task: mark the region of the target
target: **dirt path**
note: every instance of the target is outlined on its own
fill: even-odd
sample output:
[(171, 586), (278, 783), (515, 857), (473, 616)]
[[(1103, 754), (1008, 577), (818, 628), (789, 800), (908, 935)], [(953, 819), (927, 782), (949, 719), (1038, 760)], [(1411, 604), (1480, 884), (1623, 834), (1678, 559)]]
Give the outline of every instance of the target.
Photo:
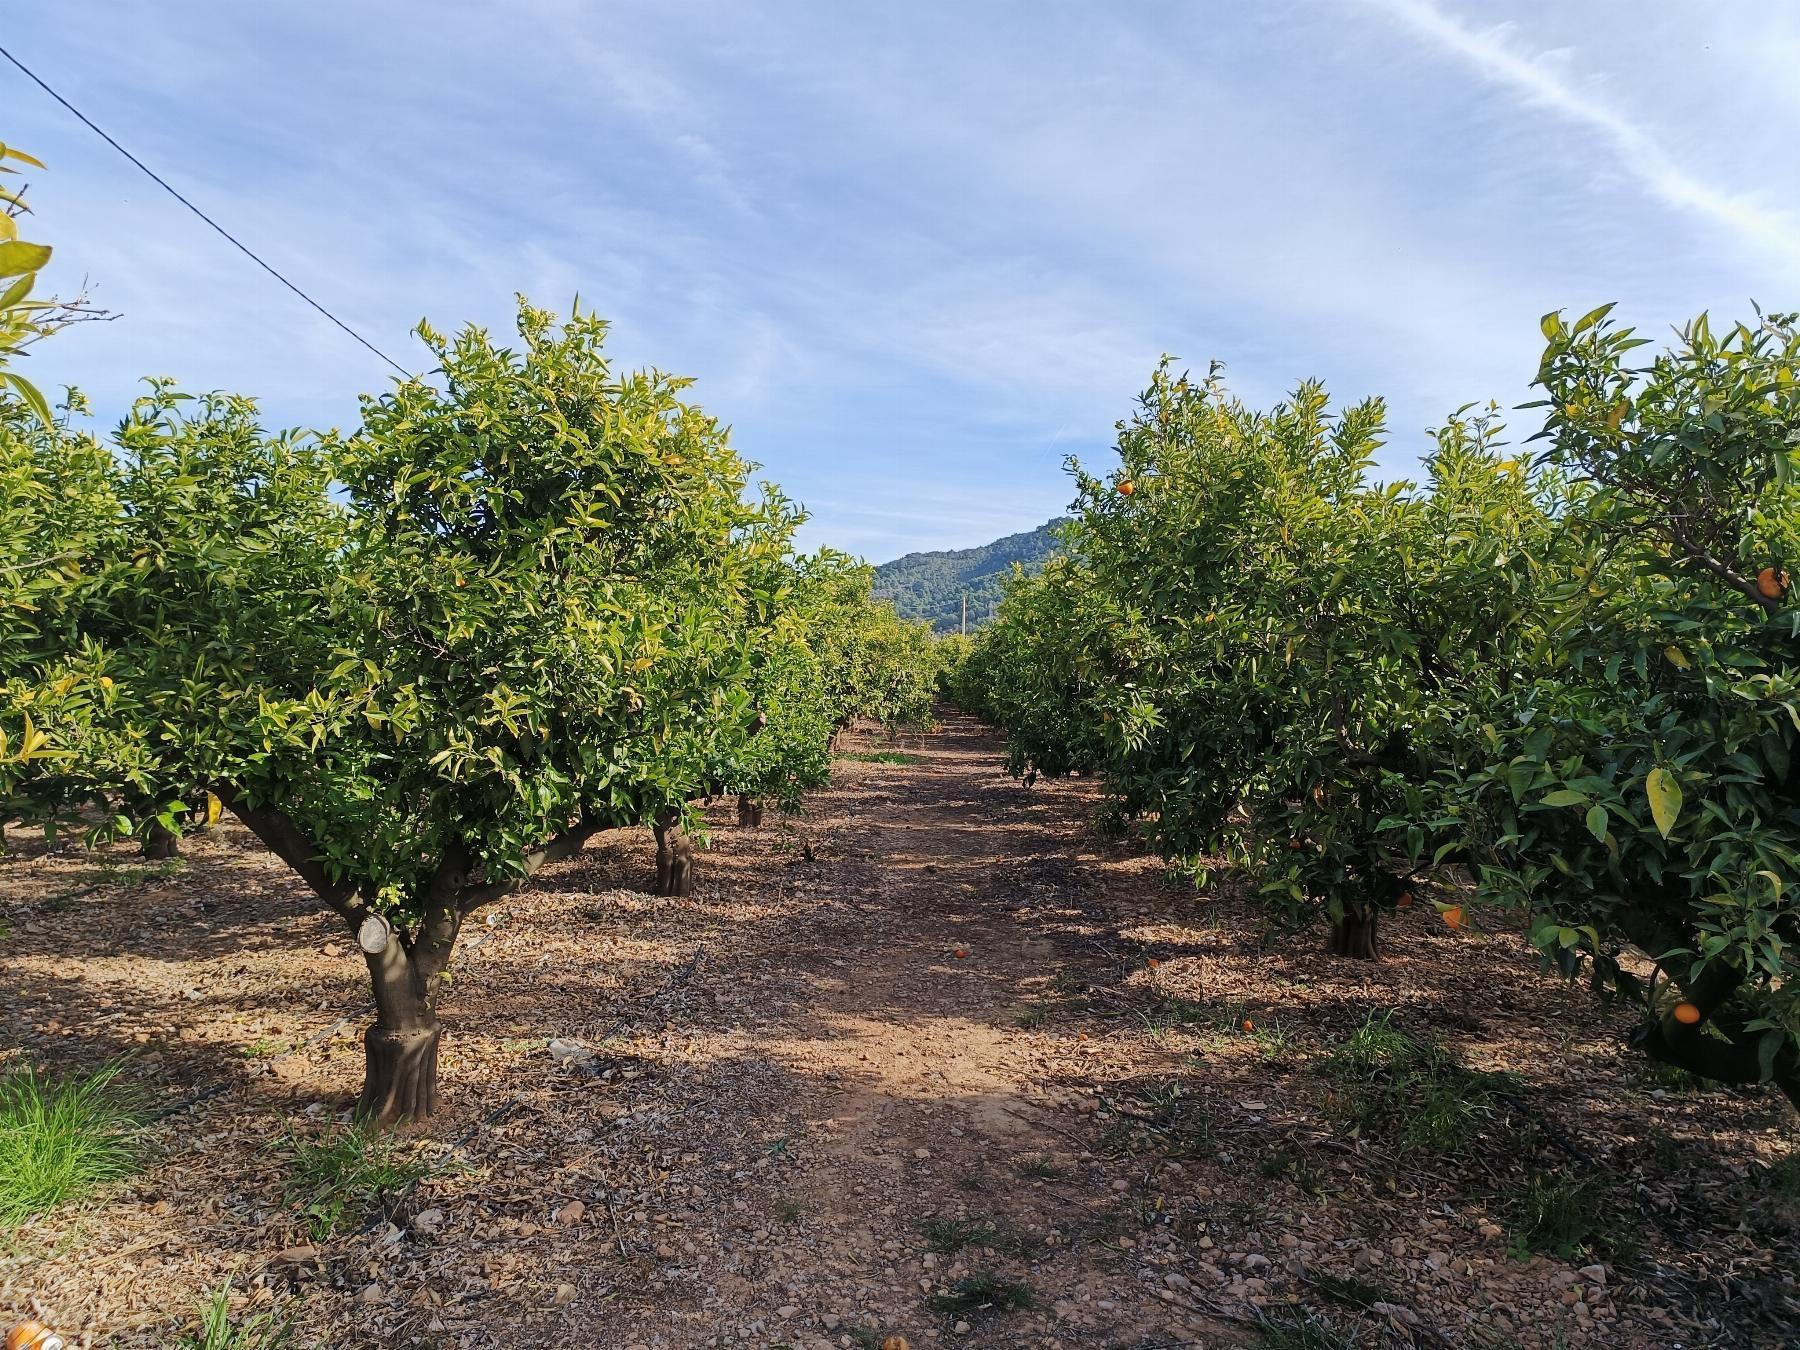
[[(146, 1172), (95, 1205), (52, 1218), (0, 1255), (0, 1314), (39, 1296), (92, 1345), (166, 1346), (203, 1291), (230, 1275), (242, 1299), (285, 1309), (307, 1346), (857, 1347), (904, 1335), (912, 1346), (1567, 1345), (1761, 1344), (1792, 1313), (1800, 1214), (1770, 1202), (1759, 1170), (1793, 1151), (1791, 1125), (1763, 1098), (1691, 1094), (1634, 1078), (1610, 1023), (1583, 996), (1540, 974), (1513, 934), (1450, 933), (1418, 912), (1394, 926), (1382, 964), (1330, 961), (1312, 937), (1263, 939), (1254, 910), (1229, 896), (1203, 902), (1132, 849), (1094, 834), (1091, 784), (1020, 785), (1003, 774), (992, 734), (949, 713), (940, 732), (894, 749), (861, 735), (799, 821), (739, 830), (720, 809), (691, 901), (647, 897), (650, 842), (630, 831), (569, 861), (466, 941), (445, 1006), (444, 1115), (410, 1143), (434, 1170), (404, 1204), (314, 1241), (289, 1202), (290, 1131), (327, 1132), (357, 1086), (365, 996), (350, 945), (241, 830), (194, 840), (182, 872), (25, 848), (0, 868), (0, 978), (21, 997), (0, 1009), (0, 1049), (57, 1067), (131, 1053), (128, 1074), (164, 1110)], [(1515, 1075), (1462, 1144), (1423, 1154), (1345, 1129), (1320, 1065), (1375, 1009), (1450, 1045), (1470, 1067)], [(1511, 1197), (1526, 1177), (1596, 1178), (1577, 1205), (1612, 1224), (1564, 1257), (1527, 1254)]]

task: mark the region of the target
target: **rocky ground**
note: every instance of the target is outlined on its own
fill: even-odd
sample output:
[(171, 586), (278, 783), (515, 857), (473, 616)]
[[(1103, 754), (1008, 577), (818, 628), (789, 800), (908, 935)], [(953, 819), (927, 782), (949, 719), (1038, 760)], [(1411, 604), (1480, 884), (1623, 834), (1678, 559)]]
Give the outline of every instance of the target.
[[(608, 835), (466, 938), (445, 1005), (444, 1114), (401, 1141), (424, 1179), (320, 1238), (291, 1196), (295, 1145), (336, 1131), (359, 1079), (366, 993), (353, 943), (243, 831), (224, 825), (190, 842), (178, 868), (42, 844), (13, 829), (0, 871), (0, 1063), (86, 1068), (120, 1055), (151, 1112), (146, 1169), (96, 1202), (54, 1215), (0, 1248), (0, 1317), (37, 1300), (86, 1345), (168, 1346), (222, 1279), (245, 1307), (278, 1308), (304, 1346), (860, 1347), (900, 1335), (914, 1347), (1782, 1345), (1799, 1312), (1800, 1204), (1769, 1179), (1797, 1147), (1794, 1122), (1768, 1094), (1707, 1092), (1653, 1076), (1620, 1045), (1630, 1023), (1541, 971), (1513, 932), (1447, 929), (1423, 903), (1391, 925), (1382, 963), (1334, 961), (1311, 935), (1268, 935), (1256, 909), (1227, 892), (1200, 897), (1131, 847), (1094, 832), (1090, 783), (1020, 785), (1003, 774), (991, 733), (949, 713), (941, 732), (893, 748), (862, 735), (802, 817), (742, 830), (718, 810), (694, 899), (651, 899), (647, 835)], [(1344, 1044), (1371, 1017), (1443, 1053), (1385, 1116), (1344, 1071)]]

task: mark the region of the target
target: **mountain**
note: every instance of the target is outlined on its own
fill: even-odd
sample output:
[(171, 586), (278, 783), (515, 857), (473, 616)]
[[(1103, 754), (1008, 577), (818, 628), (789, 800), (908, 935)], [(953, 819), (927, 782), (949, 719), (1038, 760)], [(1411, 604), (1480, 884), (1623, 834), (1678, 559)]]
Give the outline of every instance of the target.
[(890, 599), (902, 617), (929, 620), (940, 634), (960, 629), (963, 598), (967, 596), (970, 631), (988, 621), (991, 606), (998, 604), (1004, 581), (1016, 561), (1029, 573), (1041, 570), (1046, 560), (1059, 549), (1052, 531), (1067, 518), (1059, 518), (1028, 532), (1009, 535), (985, 545), (966, 549), (912, 553), (875, 568), (874, 596)]

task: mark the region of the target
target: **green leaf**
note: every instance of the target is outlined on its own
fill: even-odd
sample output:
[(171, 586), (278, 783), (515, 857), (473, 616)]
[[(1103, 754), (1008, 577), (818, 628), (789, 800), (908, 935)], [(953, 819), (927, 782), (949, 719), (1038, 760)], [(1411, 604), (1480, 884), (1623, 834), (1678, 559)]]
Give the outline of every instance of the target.
[(1547, 794), (1541, 801), (1542, 805), (1553, 807), (1578, 806), (1585, 804), (1589, 799), (1586, 794), (1565, 788)]
[(43, 267), (49, 260), (52, 254), (51, 246), (15, 240), (0, 242), (0, 277), (8, 277), (35, 272)]
[(1646, 778), (1645, 787), (1652, 815), (1658, 829), (1665, 840), (1671, 834), (1683, 806), (1683, 794), (1673, 775), (1659, 765), (1650, 771)]
[(1605, 841), (1609, 826), (1609, 815), (1605, 807), (1596, 803), (1586, 812), (1585, 823), (1587, 828), (1597, 841)]

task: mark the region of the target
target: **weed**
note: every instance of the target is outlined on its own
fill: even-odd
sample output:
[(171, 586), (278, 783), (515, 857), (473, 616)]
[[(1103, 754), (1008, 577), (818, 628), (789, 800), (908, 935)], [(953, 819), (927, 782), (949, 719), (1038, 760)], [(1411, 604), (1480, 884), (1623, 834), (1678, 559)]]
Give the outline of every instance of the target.
[(794, 1224), (802, 1217), (803, 1209), (799, 1204), (791, 1200), (784, 1199), (776, 1203), (774, 1211), (776, 1222), (786, 1225)]
[(1637, 1250), (1638, 1242), (1609, 1221), (1599, 1186), (1590, 1180), (1553, 1172), (1532, 1174), (1503, 1200), (1502, 1208), (1511, 1220), (1510, 1244), (1514, 1255), (1521, 1258), (1533, 1251), (1553, 1254), (1567, 1260), (1587, 1260), (1599, 1255), (1615, 1261), (1629, 1259)]
[(242, 1046), (240, 1052), (244, 1058), (252, 1060), (270, 1058), (280, 1053), (282, 1049), (281, 1042), (265, 1039), (258, 1039)]
[(1211, 1156), (1218, 1150), (1213, 1127), (1200, 1102), (1187, 1092), (1179, 1078), (1127, 1084), (1119, 1099), (1107, 1104), (1130, 1123), (1117, 1126), (1108, 1134), (1112, 1150), (1129, 1152), (1136, 1137), (1144, 1134), (1158, 1151), (1173, 1157)]
[(893, 765), (912, 765), (924, 762), (922, 756), (896, 751), (845, 753), (838, 758), (860, 762)]
[(1019, 1174), (1023, 1176), (1044, 1179), (1059, 1179), (1063, 1174), (1062, 1170), (1051, 1155), (1044, 1153), (1034, 1153), (1022, 1156), (1016, 1163)]
[(933, 1310), (942, 1313), (971, 1317), (999, 1312), (1027, 1311), (1036, 1307), (1036, 1297), (1032, 1290), (1022, 1282), (1007, 1281), (989, 1272), (979, 1272), (953, 1283), (946, 1292), (932, 1296), (927, 1302)]
[(1355, 1277), (1335, 1275), (1329, 1272), (1311, 1272), (1308, 1277), (1309, 1282), (1323, 1295), (1334, 1302), (1353, 1308), (1366, 1309), (1379, 1302), (1395, 1302), (1393, 1291)]
[(1392, 1024), (1392, 1014), (1373, 1015), (1331, 1054), (1324, 1069), (1334, 1088), (1327, 1105), (1357, 1133), (1378, 1134), (1417, 1150), (1448, 1151), (1463, 1145), (1489, 1111), (1497, 1079), (1466, 1070), (1438, 1045), (1414, 1037)]
[(1291, 1308), (1278, 1311), (1270, 1310), (1259, 1314), (1256, 1325), (1265, 1346), (1273, 1350), (1357, 1350), (1360, 1340), (1355, 1328), (1340, 1328), (1324, 1318), (1300, 1308)]
[(1327, 1178), (1323, 1171), (1310, 1163), (1298, 1150), (1283, 1146), (1265, 1155), (1258, 1163), (1258, 1171), (1266, 1178), (1290, 1180), (1304, 1193), (1315, 1198), (1323, 1197), (1327, 1192)]
[(176, 1350), (275, 1350), (289, 1341), (290, 1331), (286, 1324), (278, 1321), (274, 1310), (258, 1313), (234, 1325), (232, 1319), (230, 1281), (211, 1291), (201, 1308), (197, 1330), (185, 1334), (176, 1344)]
[(1800, 1152), (1795, 1152), (1771, 1167), (1767, 1174), (1768, 1186), (1776, 1195), (1790, 1199), (1800, 1199)]
[(284, 1140), (292, 1155), (292, 1170), (284, 1199), (297, 1208), (313, 1241), (324, 1240), (342, 1224), (358, 1222), (376, 1207), (382, 1199), (424, 1177), (430, 1169), (421, 1161), (402, 1156), (394, 1141), (359, 1123), (314, 1140), (305, 1140), (289, 1132)]
[(990, 1247), (996, 1245), (1000, 1237), (998, 1228), (991, 1221), (972, 1219), (958, 1219), (941, 1216), (935, 1216), (921, 1221), (920, 1230), (925, 1239), (927, 1250), (942, 1255), (953, 1255), (967, 1246)]
[(1713, 1089), (1713, 1084), (1681, 1067), (1642, 1057), (1635, 1066), (1635, 1077), (1639, 1084), (1647, 1088), (1685, 1094), (1706, 1092)]
[(111, 1065), (90, 1074), (55, 1080), (28, 1068), (0, 1078), (0, 1231), (12, 1229), (66, 1201), (81, 1198), (101, 1186), (130, 1174), (136, 1166), (137, 1103), (117, 1081), (121, 1066)]
[(1049, 1011), (1041, 1005), (1028, 1005), (1015, 1014), (1013, 1021), (1020, 1029), (1033, 1030), (1043, 1025), (1049, 1020)]

